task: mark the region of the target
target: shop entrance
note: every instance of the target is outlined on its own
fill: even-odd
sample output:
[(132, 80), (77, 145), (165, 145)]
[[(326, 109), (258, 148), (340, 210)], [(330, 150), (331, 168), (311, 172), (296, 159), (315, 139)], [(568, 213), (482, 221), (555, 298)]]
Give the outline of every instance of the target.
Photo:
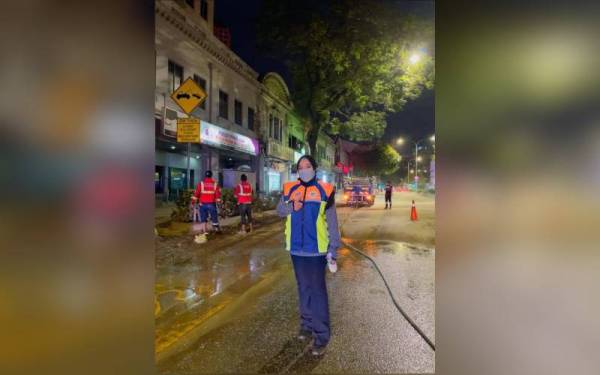
[(254, 187), (256, 183), (256, 174), (253, 168), (253, 157), (250, 155), (225, 151), (220, 151), (219, 159), (219, 163), (221, 167), (221, 170), (219, 174), (219, 181), (221, 181), (223, 188), (234, 188), (240, 181), (241, 174), (246, 174), (249, 183)]

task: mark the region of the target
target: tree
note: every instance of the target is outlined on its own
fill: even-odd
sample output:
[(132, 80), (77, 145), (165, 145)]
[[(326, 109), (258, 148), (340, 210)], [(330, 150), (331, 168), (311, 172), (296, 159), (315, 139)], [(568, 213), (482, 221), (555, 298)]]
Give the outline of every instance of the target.
[[(401, 110), (406, 101), (418, 97), (424, 87), (432, 88), (434, 76), (433, 58), (424, 53), (418, 62), (410, 58), (420, 48), (428, 47), (433, 56), (433, 30), (432, 25), (412, 17), (399, 14), (399, 9), (389, 2), (370, 0), (361, 1), (343, 0), (307, 0), (302, 2), (290, 0), (265, 0), (259, 17), (258, 30), (259, 47), (270, 56), (285, 61), (291, 73), (293, 101), (299, 113), (307, 123), (307, 136), (311, 154), (315, 153), (319, 132), (344, 123), (347, 131), (352, 134), (358, 119), (354, 115), (361, 112), (377, 111), (381, 112)], [(369, 132), (361, 128), (355, 136), (364, 137)], [(382, 123), (369, 121), (371, 125)], [(375, 128), (374, 133), (379, 135), (379, 130)]]
[(393, 174), (399, 169), (400, 165), (401, 157), (395, 149), (388, 144), (379, 143), (370, 150), (354, 155), (353, 159), (356, 160), (355, 165), (355, 169), (358, 173), (371, 176), (375, 175), (380, 176)]
[(332, 134), (338, 134), (353, 141), (371, 141), (380, 139), (383, 136), (385, 128), (387, 124), (385, 119), (386, 115), (384, 112), (372, 111), (366, 111), (352, 114), (346, 123), (341, 121), (337, 117), (331, 120), (330, 124), (328, 124)]

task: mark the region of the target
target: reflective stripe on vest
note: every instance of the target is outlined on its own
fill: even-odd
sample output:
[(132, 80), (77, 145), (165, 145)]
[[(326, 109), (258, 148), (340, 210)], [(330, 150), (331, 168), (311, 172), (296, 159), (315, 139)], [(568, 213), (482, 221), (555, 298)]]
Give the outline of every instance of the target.
[(240, 185), (238, 185), (240, 190), (238, 194), (238, 196), (252, 196), (252, 193), (250, 192), (248, 193), (244, 193), (243, 186), (241, 183)]
[[(215, 190), (210, 191), (206, 190), (205, 190), (203, 181), (200, 182), (201, 188), (201, 194), (211, 194), (215, 193)], [(214, 184), (213, 187), (214, 189)]]

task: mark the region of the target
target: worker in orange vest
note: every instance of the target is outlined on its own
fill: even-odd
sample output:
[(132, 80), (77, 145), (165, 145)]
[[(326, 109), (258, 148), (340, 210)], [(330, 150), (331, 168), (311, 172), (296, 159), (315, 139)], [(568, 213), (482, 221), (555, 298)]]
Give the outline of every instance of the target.
[(221, 201), (221, 191), (216, 181), (212, 177), (212, 171), (206, 171), (204, 180), (197, 184), (193, 197), (193, 199), (199, 202), (201, 221), (201, 229), (204, 234), (208, 231), (207, 227), (208, 217), (210, 215), (213, 229), (220, 232), (220, 230), (217, 212), (216, 204)]
[(240, 234), (246, 234), (246, 224), (250, 225), (249, 226), (250, 232), (252, 232), (253, 228), (251, 212), (252, 196), (252, 186), (248, 183), (246, 174), (241, 174), (241, 183), (236, 186), (234, 190), (234, 194), (237, 199), (241, 220), (241, 227)]

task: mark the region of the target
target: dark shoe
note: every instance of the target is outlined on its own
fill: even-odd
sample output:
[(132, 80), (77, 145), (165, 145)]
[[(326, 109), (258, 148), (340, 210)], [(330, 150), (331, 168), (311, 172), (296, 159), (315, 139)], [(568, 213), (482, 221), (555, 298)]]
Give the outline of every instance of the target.
[(314, 356), (320, 356), (324, 354), (325, 352), (326, 346), (321, 346), (313, 345), (312, 349), (311, 350), (311, 354)]
[(310, 331), (301, 329), (298, 334), (297, 338), (302, 341), (305, 341), (310, 339), (311, 337), (312, 339), (312, 332)]

